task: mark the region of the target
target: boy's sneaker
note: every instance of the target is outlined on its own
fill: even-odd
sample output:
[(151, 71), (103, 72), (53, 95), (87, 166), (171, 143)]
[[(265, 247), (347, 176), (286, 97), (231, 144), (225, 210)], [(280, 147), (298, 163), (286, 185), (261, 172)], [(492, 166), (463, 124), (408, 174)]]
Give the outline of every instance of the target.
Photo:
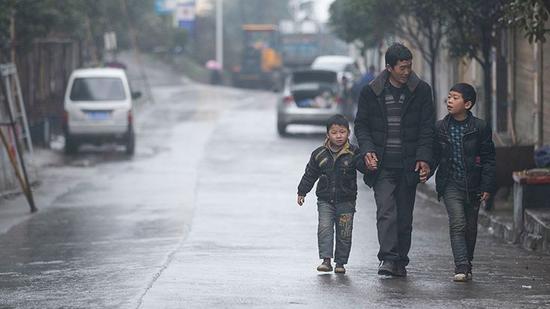
[(336, 273), (344, 274), (346, 271), (346, 270), (343, 264), (336, 264), (334, 271)]
[(455, 269), (455, 274), (453, 280), (453, 281), (458, 282), (464, 282), (468, 281), (468, 277), (469, 267), (470, 266), (461, 264), (462, 265), (458, 265)]
[(472, 271), (472, 267), (471, 263), (470, 263), (468, 271), (466, 275), (467, 275), (467, 280), (472, 280), (473, 278)]
[(317, 267), (317, 271), (324, 272), (329, 272), (333, 270), (330, 260), (326, 260), (322, 262), (322, 264)]

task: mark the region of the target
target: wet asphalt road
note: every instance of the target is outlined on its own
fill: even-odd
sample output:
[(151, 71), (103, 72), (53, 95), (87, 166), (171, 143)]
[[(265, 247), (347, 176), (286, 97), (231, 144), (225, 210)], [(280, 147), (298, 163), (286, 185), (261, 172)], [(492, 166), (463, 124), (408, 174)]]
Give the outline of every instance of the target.
[(414, 308), (541, 308), (550, 306), (550, 257), (532, 253), (500, 242), (480, 230), (472, 283), (460, 284), (451, 282), (453, 270), (446, 215), (442, 206), (417, 197), (409, 276), (405, 279), (381, 278), (377, 276), (377, 243), (372, 192), (361, 184), (354, 226), (352, 251), (347, 275), (317, 274), (316, 212), (315, 197), (309, 194), (302, 208), (295, 205), (296, 187), (311, 151), (323, 141), (322, 128), (296, 128), (288, 139), (277, 136), (275, 126), (275, 94), (181, 83), (180, 77), (159, 65), (151, 72), (157, 105), (142, 108), (136, 117), (139, 123), (137, 155), (130, 159), (114, 147), (87, 147), (76, 157), (62, 157), (42, 172), (43, 185), (37, 191), (39, 200), (48, 201), (37, 214), (23, 220), (0, 235), (0, 308), (229, 308), (236, 307), (373, 308), (407, 307)]

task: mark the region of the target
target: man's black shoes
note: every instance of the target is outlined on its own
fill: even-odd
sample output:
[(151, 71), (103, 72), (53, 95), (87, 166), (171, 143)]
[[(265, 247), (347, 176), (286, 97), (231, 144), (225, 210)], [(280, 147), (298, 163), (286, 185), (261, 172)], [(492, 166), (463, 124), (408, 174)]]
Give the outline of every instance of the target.
[(405, 277), (407, 276), (407, 272), (405, 264), (402, 262), (398, 262), (397, 265), (397, 269), (395, 275), (395, 276), (400, 277)]
[(380, 265), (378, 269), (378, 274), (381, 275), (386, 276), (405, 277), (407, 276), (407, 272), (405, 264), (401, 262), (389, 260), (385, 260), (380, 263)]
[(395, 261), (389, 260), (385, 260), (380, 263), (380, 265), (378, 269), (378, 273), (379, 275), (390, 276), (396, 276), (397, 274), (397, 264)]

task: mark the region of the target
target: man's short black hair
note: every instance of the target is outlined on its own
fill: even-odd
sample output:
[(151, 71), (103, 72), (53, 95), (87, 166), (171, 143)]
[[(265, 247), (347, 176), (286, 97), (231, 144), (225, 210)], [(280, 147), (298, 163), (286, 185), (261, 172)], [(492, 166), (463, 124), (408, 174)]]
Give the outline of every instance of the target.
[(392, 68), (396, 65), (398, 61), (411, 60), (412, 60), (413, 57), (411, 52), (407, 47), (400, 43), (393, 43), (387, 50), (385, 54), (385, 59), (386, 65), (390, 65)]
[(337, 114), (329, 118), (326, 125), (327, 133), (328, 133), (330, 129), (333, 125), (337, 125), (345, 127), (349, 130), (348, 131), (350, 130), (348, 121), (344, 116), (340, 114)]
[(449, 90), (456, 92), (461, 93), (462, 96), (464, 100), (464, 102), (466, 102), (470, 101), (471, 105), (470, 109), (475, 105), (477, 96), (474, 87), (467, 83), (457, 83)]

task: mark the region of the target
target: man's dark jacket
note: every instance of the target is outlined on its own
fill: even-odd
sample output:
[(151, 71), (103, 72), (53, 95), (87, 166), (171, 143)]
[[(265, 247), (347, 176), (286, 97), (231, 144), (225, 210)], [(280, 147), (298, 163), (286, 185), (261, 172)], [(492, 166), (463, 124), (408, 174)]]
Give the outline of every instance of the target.
[[(495, 189), (496, 175), (495, 148), (492, 138), (492, 131), (490, 125), (483, 120), (475, 117), (469, 112), (465, 125), (466, 126), (462, 143), (462, 152), (465, 170), (465, 182), (464, 186), (469, 194), (477, 194), (483, 192), (493, 193)], [(440, 120), (436, 123), (436, 140), (434, 144), (434, 157), (436, 158), (432, 172), (432, 174), (438, 166), (436, 177), (436, 188), (438, 196), (442, 196), (451, 176), (451, 161), (452, 151), (449, 128), (451, 116), (447, 115), (444, 119)]]
[[(431, 87), (412, 72), (404, 90), (405, 98), (401, 113), (401, 139), (404, 174), (409, 185), (416, 185), (419, 181), (419, 173), (414, 171), (417, 161), (424, 161), (429, 164), (433, 164), (433, 155), (432, 151), (433, 143), (433, 132), (435, 116)], [(376, 152), (379, 167), (377, 171), (369, 172), (364, 175), (364, 180), (367, 185), (372, 187), (384, 162), (384, 156), (388, 126), (387, 113), (384, 95), (389, 76), (389, 72), (385, 70), (380, 75), (361, 91), (358, 103), (358, 109), (355, 121), (355, 135), (359, 144), (362, 157), (369, 152)]]
[(356, 200), (357, 192), (357, 174), (356, 169), (359, 158), (358, 153), (358, 147), (348, 142), (341, 151), (336, 156), (335, 160), (326, 143), (324, 145), (314, 150), (306, 167), (305, 172), (298, 186), (298, 196), (305, 196), (313, 187), (315, 182), (319, 180), (316, 191), (317, 199), (333, 203), (337, 203)]

